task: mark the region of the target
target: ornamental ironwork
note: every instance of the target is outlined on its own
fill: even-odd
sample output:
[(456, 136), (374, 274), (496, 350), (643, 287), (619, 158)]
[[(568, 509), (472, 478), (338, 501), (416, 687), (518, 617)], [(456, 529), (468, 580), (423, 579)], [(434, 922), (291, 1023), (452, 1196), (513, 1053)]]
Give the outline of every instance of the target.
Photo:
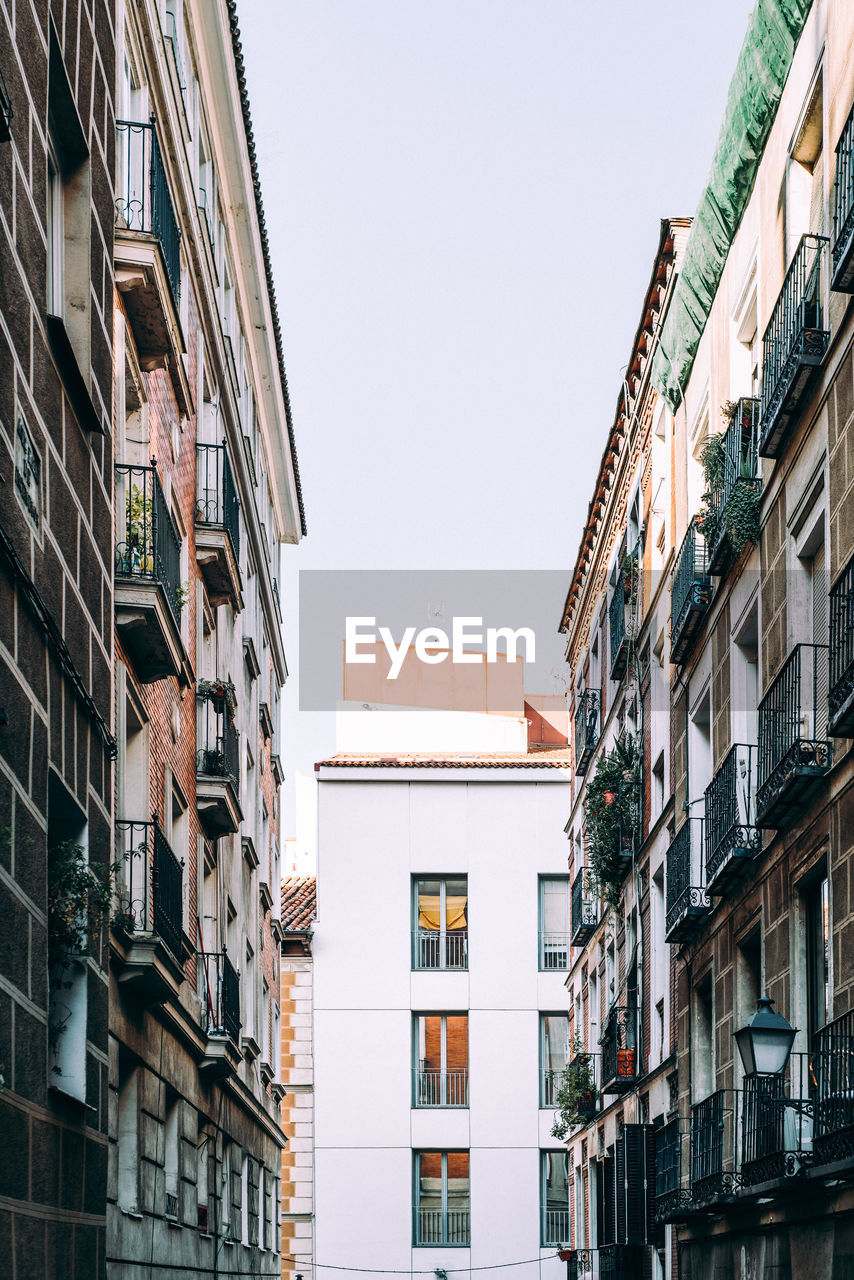
[(832, 748), (827, 736), (828, 645), (798, 644), (792, 651), (759, 706), (757, 825), (768, 828), (782, 828), (800, 815), (805, 800), (832, 764)]
[(750, 860), (762, 846), (762, 832), (756, 825), (757, 747), (752, 744), (736, 744), (730, 750), (705, 791), (706, 883), (710, 893), (721, 894), (733, 885), (749, 865)]
[(711, 603), (713, 590), (708, 570), (708, 549), (698, 525), (697, 517), (692, 517), (677, 556), (671, 590), (671, 661), (678, 663), (683, 661)]

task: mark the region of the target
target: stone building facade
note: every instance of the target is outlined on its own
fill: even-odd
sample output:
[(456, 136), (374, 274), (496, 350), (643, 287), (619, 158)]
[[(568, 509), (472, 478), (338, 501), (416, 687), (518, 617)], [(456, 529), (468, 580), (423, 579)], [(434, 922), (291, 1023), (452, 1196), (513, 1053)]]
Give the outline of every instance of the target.
[(316, 878), (312, 875), (284, 875), (281, 890), (281, 1055), (282, 1084), (286, 1092), (283, 1104), (282, 1126), (288, 1143), (282, 1157), (282, 1276), (314, 1274), (314, 1166), (313, 973), (312, 940), (316, 909)]
[(124, 1276), (155, 1257), (159, 1275), (278, 1272), (281, 1148), (279, 1041), (279, 925), (273, 888), (279, 883), (279, 699), (286, 672), (277, 581), (281, 544), (300, 540), (304, 519), (236, 15), (233, 4), (129, 3), (119, 6), (115, 229), (115, 617), (117, 776), (115, 838), (119, 907), (111, 934), (110, 1151), (107, 1222), (109, 1275)]
[(113, 291), (112, 259), (115, 51), (113, 6), (70, 3), (0, 4), (0, 784), (0, 891), (4, 921), (0, 934), (0, 1120), (0, 1255), (5, 1276), (61, 1275), (80, 1280), (104, 1273), (108, 1121), (108, 908), (85, 919), (87, 885), (109, 885), (115, 742), (111, 730)]
[[(606, 1165), (601, 1122), (576, 1128), (569, 1146), (582, 1149), (573, 1264), (579, 1273), (694, 1277), (846, 1276), (854, 1260), (851, 965), (849, 900), (854, 596), (851, 448), (854, 348), (854, 19), (849, 6), (815, 3), (757, 5), (734, 77), (718, 147), (665, 314), (651, 326), (649, 378), (667, 421), (669, 488), (641, 518), (639, 599), (663, 598), (662, 630), (637, 621), (638, 705), (644, 709), (643, 751), (639, 755), (640, 831), (646, 840), (646, 814), (660, 823), (663, 858), (635, 892), (652, 896), (651, 923), (637, 951), (643, 992), (649, 967), (666, 978), (649, 1023), (641, 1007), (625, 1026), (651, 1048), (666, 1039), (665, 1087), (643, 1109), (644, 1078), (622, 1094), (624, 1136)], [(620, 889), (605, 940), (606, 1004), (602, 1005), (596, 933), (582, 920), (580, 1010), (597, 1003), (609, 1021), (588, 1051), (605, 1053), (618, 993), (627, 989), (619, 958), (622, 918), (633, 910), (631, 875)], [(794, 1031), (782, 1070), (756, 1074), (738, 1050), (734, 1034), (746, 1027), (765, 994)], [(575, 576), (593, 572), (614, 487), (595, 500)], [(596, 754), (584, 762), (585, 733), (576, 736), (576, 765), (588, 789), (596, 780)], [(576, 709), (588, 686), (582, 642), (572, 654)], [(635, 1070), (646, 1065), (624, 1035), (622, 1062)], [(648, 559), (659, 544), (658, 505), (666, 526), (660, 567)], [(580, 603), (568, 615), (570, 646), (581, 624)], [(608, 586), (609, 629), (619, 583)], [(649, 1125), (641, 1141), (632, 1124)]]

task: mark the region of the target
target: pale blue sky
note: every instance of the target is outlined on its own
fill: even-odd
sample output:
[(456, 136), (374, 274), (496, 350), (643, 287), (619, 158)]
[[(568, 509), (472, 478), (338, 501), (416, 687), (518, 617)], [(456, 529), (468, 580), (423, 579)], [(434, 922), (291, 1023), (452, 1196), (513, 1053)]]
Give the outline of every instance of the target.
[[(561, 569), (571, 573), (596, 470), (650, 273), (661, 217), (693, 213), (709, 166), (730, 79), (751, 7), (745, 0), (588, 4), (559, 0), (241, 0), (239, 12), (310, 535), (298, 550), (287, 549), (283, 579), (286, 647), (293, 677), (286, 690), (283, 758), (288, 775), (334, 749), (332, 717), (297, 711), (296, 573), (300, 568)], [(562, 599), (550, 606), (557, 624)]]

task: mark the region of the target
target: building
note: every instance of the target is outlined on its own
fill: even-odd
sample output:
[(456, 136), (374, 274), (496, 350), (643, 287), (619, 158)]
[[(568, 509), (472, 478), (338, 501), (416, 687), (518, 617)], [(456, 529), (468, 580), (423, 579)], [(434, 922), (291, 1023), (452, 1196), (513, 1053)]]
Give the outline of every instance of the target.
[(63, 1275), (78, 1280), (104, 1274), (108, 1113), (108, 922), (115, 741), (111, 703), (113, 302), (112, 241), (115, 53), (111, 4), (24, 5), (0, 3), (0, 478), (0, 895), (4, 919), (0, 934), (0, 1118), (4, 1150), (0, 1165), (0, 1254), (4, 1276)]
[[(644, 805), (664, 793), (664, 908), (652, 913), (651, 956), (670, 955), (663, 1010), (669, 1029), (668, 1093), (639, 1119), (654, 1126), (644, 1139), (648, 1219), (669, 1245), (648, 1259), (679, 1277), (846, 1276), (854, 1258), (854, 1122), (851, 1111), (852, 983), (849, 886), (851, 861), (852, 731), (854, 526), (849, 458), (854, 429), (854, 322), (850, 302), (854, 281), (854, 15), (849, 6), (815, 3), (756, 6), (735, 72), (720, 139), (650, 361), (649, 378), (671, 421), (672, 469), (664, 572), (669, 620), (661, 640), (670, 724), (661, 759), (644, 745), (639, 782)], [(630, 1219), (617, 1251), (604, 1247), (600, 1206), (588, 1193), (587, 1213), (597, 1230), (576, 1224), (577, 1265), (602, 1275), (635, 1275), (646, 1260), (629, 1249)], [(759, 997), (768, 996), (780, 1017), (777, 1061), (750, 1058), (749, 1045), (769, 1016)], [(623, 1142), (625, 1203), (636, 1202), (640, 1180), (636, 1137)], [(591, 1167), (591, 1145), (602, 1143), (601, 1124), (576, 1130), (591, 1181), (609, 1170)], [(578, 961), (590, 971), (599, 961), (594, 934)], [(616, 931), (632, 902), (630, 880), (617, 905)], [(656, 528), (643, 522), (643, 565)], [(588, 789), (596, 778), (576, 748)]]
[(159, 1275), (278, 1272), (282, 1134), (279, 1065), (279, 692), (286, 676), (277, 577), (281, 543), (296, 543), (304, 532), (304, 518), (236, 14), (232, 2), (136, 4), (119, 4), (115, 228), (115, 714), (118, 745), (115, 838), (119, 906), (111, 933), (110, 1037), (111, 1157), (107, 1193), (109, 1275), (119, 1277), (157, 1259)]
[(565, 829), (570, 843), (572, 956), (567, 977), (571, 1043), (578, 1081), (567, 1146), (573, 1212), (571, 1274), (663, 1276), (669, 1250), (665, 1230), (656, 1223), (645, 1175), (654, 1157), (654, 1133), (669, 1115), (676, 1082), (675, 960), (663, 945), (666, 921), (665, 862), (674, 816), (670, 751), (667, 572), (673, 552), (672, 481), (673, 418), (669, 407), (650, 379), (658, 337), (669, 310), (691, 224), (683, 218), (662, 221), (651, 276), (599, 472), (586, 527), (561, 618), (572, 676), (573, 794)]
[(312, 941), (316, 907), (316, 878), (312, 875), (284, 875), (281, 888), (281, 920), (282, 928), (280, 984), (281, 1030), (281, 1079), (285, 1095), (282, 1108), (282, 1127), (287, 1139), (287, 1147), (282, 1156), (282, 1276), (314, 1274), (314, 1240), (313, 1021), (313, 982)]
[[(541, 1258), (541, 1273), (556, 1280), (565, 1272), (555, 1250), (568, 1241), (569, 1211), (565, 1150), (553, 1135), (555, 1084), (567, 1055), (566, 976), (569, 887), (562, 830), (570, 781), (563, 698), (524, 701), (519, 683), (516, 715), (431, 709), (344, 710), (339, 720), (338, 754), (319, 763), (317, 917), (313, 926), (314, 1030), (314, 1154), (316, 1263), (334, 1275), (336, 1265), (425, 1270), (487, 1266)], [(485, 665), (463, 671), (481, 682)], [(358, 742), (385, 744), (359, 752)]]

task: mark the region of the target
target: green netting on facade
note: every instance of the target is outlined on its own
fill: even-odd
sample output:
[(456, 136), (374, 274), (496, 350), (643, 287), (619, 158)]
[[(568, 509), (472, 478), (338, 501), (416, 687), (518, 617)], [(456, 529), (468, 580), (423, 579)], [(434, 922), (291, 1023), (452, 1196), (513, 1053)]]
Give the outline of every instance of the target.
[(688, 244), (652, 366), (652, 380), (674, 411), (680, 402), (733, 239), (750, 196), (766, 140), (773, 123), (796, 46), (813, 0), (757, 0), (729, 89), (726, 108), (707, 183), (694, 218)]

